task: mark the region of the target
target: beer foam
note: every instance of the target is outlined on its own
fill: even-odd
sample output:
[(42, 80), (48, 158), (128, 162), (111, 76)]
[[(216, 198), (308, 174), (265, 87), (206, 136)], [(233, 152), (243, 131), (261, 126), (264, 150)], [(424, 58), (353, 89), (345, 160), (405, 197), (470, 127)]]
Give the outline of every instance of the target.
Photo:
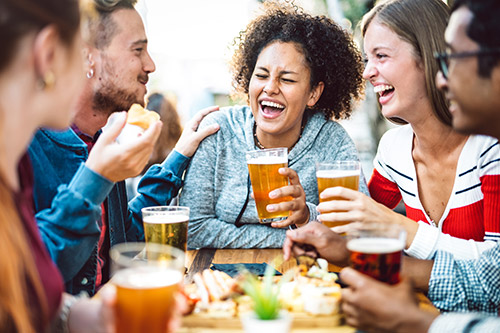
[(274, 156), (260, 156), (251, 159), (246, 162), (249, 164), (263, 164), (267, 165), (274, 164), (279, 164), (288, 163), (288, 161), (286, 157)]
[(126, 288), (142, 289), (163, 287), (176, 284), (180, 282), (182, 278), (182, 273), (173, 269), (153, 267), (154, 266), (144, 266), (146, 267), (127, 268), (116, 273), (112, 280), (113, 283), (119, 286)]
[(369, 237), (365, 238), (361, 238), (349, 240), (347, 244), (347, 248), (349, 251), (356, 252), (371, 254), (378, 254), (391, 253), (403, 250), (404, 246), (404, 242), (398, 239), (390, 238), (381, 238), (374, 237), (372, 238)]
[(168, 215), (164, 214), (166, 215), (150, 215), (144, 218), (143, 217), (143, 222), (151, 224), (172, 224), (177, 223), (188, 222), (189, 218), (188, 216), (184, 215), (175, 215), (177, 214)]
[(360, 170), (319, 170), (317, 171), (316, 172), (316, 177), (319, 178), (339, 178), (346, 177), (359, 176), (360, 174)]

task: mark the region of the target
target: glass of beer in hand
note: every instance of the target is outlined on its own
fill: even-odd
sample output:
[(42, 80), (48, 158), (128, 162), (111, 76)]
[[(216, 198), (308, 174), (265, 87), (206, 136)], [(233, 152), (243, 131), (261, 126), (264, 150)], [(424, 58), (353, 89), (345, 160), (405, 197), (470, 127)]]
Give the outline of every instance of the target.
[(173, 318), (175, 307), (175, 297), (183, 280), (184, 264), (184, 253), (180, 250), (167, 245), (151, 243), (122, 243), (111, 247), (110, 256), (112, 260), (112, 278), (110, 282), (116, 286), (116, 296), (115, 319), (116, 332), (138, 333), (142, 332), (155, 333), (163, 333), (168, 331), (169, 323)]
[[(340, 186), (358, 191), (359, 187), (360, 170), (361, 172), (360, 163), (357, 161), (334, 161), (329, 163), (323, 162), (318, 162), (316, 165), (316, 174), (318, 189), (318, 197), (325, 189), (333, 187)], [(333, 227), (339, 225), (348, 223), (350, 222), (340, 223), (325, 222), (324, 224), (329, 227)], [(332, 200), (339, 200), (342, 198), (334, 197), (326, 199), (319, 198), (319, 203)]]
[(364, 223), (359, 226), (347, 232), (348, 241), (347, 248), (350, 252), (350, 266), (359, 271), (380, 281), (392, 284), (398, 283), (400, 279), (400, 271), (403, 249), (405, 248), (406, 236), (406, 231), (398, 225), (394, 225), (381, 223)]
[(155, 206), (141, 209), (142, 213), (145, 237), (146, 242), (163, 244), (172, 246), (186, 252), (187, 246), (187, 238), (189, 215), (189, 207), (173, 206)]
[(268, 212), (266, 208), (268, 204), (276, 204), (284, 201), (288, 201), (292, 199), (291, 197), (285, 197), (274, 199), (269, 198), (269, 193), (273, 190), (289, 185), (288, 177), (282, 175), (278, 173), (279, 168), (288, 166), (287, 148), (274, 148), (272, 149), (266, 149), (250, 151), (246, 152), (246, 157), (258, 215), (261, 223), (269, 223), (286, 219), (289, 215), (289, 211)]

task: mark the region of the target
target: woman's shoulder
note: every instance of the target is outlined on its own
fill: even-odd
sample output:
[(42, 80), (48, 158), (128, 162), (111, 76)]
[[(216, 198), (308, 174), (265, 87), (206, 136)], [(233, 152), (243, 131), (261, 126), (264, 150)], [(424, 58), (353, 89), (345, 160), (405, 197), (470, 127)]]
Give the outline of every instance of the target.
[(410, 125), (399, 125), (386, 131), (382, 136), (379, 142), (379, 148), (390, 149), (396, 149), (398, 150), (402, 148), (408, 148), (405, 146), (411, 145), (412, 140), (413, 136), (413, 131)]
[(469, 138), (464, 150), (465, 155), (470, 156), (478, 156), (479, 158), (494, 159), (498, 158), (500, 151), (500, 146), (498, 140), (492, 137), (484, 135), (471, 135)]
[(250, 108), (247, 106), (243, 106), (238, 105), (234, 106), (221, 107), (219, 111), (212, 112), (212, 113), (206, 116), (202, 122), (204, 126), (213, 124), (214, 123), (218, 123), (221, 127), (234, 127), (236, 124), (239, 128), (243, 124), (247, 122), (249, 117), (251, 114)]

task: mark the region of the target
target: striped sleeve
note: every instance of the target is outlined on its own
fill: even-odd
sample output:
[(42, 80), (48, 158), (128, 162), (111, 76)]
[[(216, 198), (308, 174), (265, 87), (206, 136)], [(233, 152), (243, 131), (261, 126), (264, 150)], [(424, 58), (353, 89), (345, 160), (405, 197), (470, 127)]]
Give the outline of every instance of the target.
[(500, 146), (498, 142), (495, 142), (483, 151), (480, 156), (480, 172), (481, 190), (483, 194), (484, 216), (484, 223), (485, 233), (484, 240), (499, 241), (500, 239), (500, 214), (499, 210), (500, 196)]
[(372, 176), (368, 184), (368, 188), (371, 196), (374, 200), (392, 209), (395, 208), (402, 198), (400, 191), (396, 183), (389, 180), (384, 177), (375, 169), (374, 170)]

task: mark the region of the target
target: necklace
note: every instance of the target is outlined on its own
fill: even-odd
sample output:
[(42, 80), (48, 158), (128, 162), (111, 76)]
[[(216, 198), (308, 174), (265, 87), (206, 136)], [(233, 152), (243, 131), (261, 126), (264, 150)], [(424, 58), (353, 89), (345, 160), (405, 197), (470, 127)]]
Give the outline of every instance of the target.
[[(254, 123), (253, 130), (254, 142), (256, 146), (260, 149), (266, 149), (264, 146), (258, 139), (256, 131), (256, 123)], [(304, 124), (302, 124), (301, 127), (300, 134), (296, 142), (289, 148), (288, 147), (288, 151), (291, 151), (293, 148), (301, 138), (304, 127)]]

